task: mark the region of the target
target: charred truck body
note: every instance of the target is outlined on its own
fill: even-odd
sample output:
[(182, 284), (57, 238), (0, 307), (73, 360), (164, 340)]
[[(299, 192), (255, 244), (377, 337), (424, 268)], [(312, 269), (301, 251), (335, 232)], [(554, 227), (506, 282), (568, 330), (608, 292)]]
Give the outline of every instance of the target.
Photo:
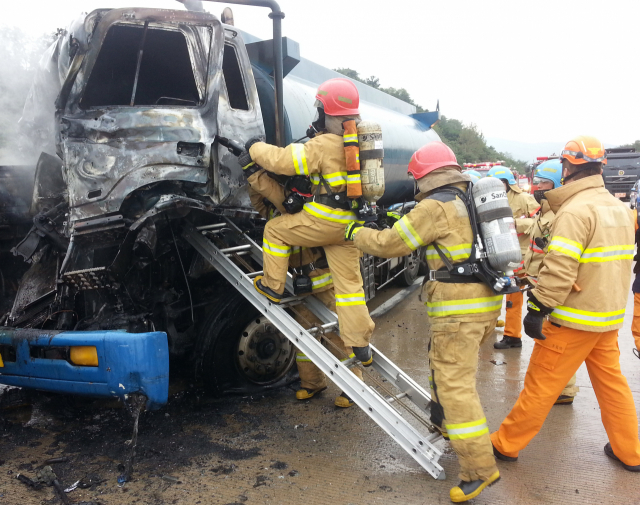
[[(236, 157), (215, 140), (220, 136), (242, 142), (261, 134), (270, 142), (285, 144), (303, 136), (315, 111), (311, 109), (318, 84), (339, 74), (299, 57), (297, 42), (283, 38), (284, 114), (277, 126), (273, 41), (261, 41), (205, 12), (135, 9), (95, 10), (63, 32), (44, 57), (21, 123), (31, 133), (30, 149), (41, 153), (32, 183), (10, 192), (0, 211), (4, 303), (9, 305), (0, 327), (0, 383), (65, 392), (123, 397), (134, 392), (144, 392), (151, 408), (167, 401), (169, 359), (196, 372), (208, 388), (220, 393), (274, 387), (292, 379), (295, 350), (180, 236), (184, 221), (224, 237), (224, 219), (230, 219), (260, 242), (263, 224), (250, 207), (246, 183)], [(414, 191), (405, 169), (414, 150), (439, 137), (431, 128), (439, 113), (414, 114), (416, 108), (358, 82), (362, 116), (383, 126), (386, 192), (377, 203), (380, 216), (392, 204), (412, 204)], [(392, 264), (373, 257), (363, 259), (367, 295), (396, 275), (410, 282), (417, 275), (418, 256)], [(2, 167), (0, 174), (8, 182), (22, 167)]]

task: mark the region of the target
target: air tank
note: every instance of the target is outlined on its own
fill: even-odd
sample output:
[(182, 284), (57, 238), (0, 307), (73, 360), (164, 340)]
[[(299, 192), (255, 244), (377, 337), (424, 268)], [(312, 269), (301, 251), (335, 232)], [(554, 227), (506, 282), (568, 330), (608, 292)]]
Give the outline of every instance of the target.
[(522, 259), (521, 252), (512, 211), (509, 206), (505, 188), (501, 180), (493, 178), (483, 178), (473, 185), (473, 196), (477, 212), (477, 220), (480, 227), (480, 232), (490, 265), (499, 272), (503, 272), (508, 276), (513, 276), (513, 271), (520, 266)]
[(362, 192), (363, 197), (369, 202), (377, 202), (383, 195), (385, 191), (385, 174), (383, 164), (384, 151), (383, 146), (382, 130), (379, 124), (371, 121), (363, 121), (357, 126), (358, 140), (360, 152), (359, 158), (361, 170)]

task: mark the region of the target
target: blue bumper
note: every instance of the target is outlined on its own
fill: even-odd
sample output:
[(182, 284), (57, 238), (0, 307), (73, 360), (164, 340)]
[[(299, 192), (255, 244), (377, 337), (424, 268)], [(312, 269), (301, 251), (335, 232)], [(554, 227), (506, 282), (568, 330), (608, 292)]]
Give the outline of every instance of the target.
[[(164, 332), (130, 333), (115, 331), (57, 332), (53, 331), (0, 327), (0, 350), (4, 366), (0, 368), (0, 383), (9, 385), (61, 393), (85, 395), (99, 397), (118, 397), (124, 400), (130, 393), (142, 393), (148, 398), (147, 409), (157, 409), (168, 401), (169, 369), (169, 356), (167, 336)], [(66, 348), (73, 346), (96, 346), (99, 366), (75, 366), (65, 359), (50, 359), (35, 357), (34, 348)]]

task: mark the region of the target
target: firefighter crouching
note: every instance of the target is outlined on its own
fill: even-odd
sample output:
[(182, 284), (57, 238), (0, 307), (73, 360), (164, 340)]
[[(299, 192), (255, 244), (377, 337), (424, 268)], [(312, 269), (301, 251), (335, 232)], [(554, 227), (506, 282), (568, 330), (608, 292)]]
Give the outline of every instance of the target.
[(346, 192), (349, 185), (361, 185), (359, 174), (347, 174), (346, 144), (349, 139), (344, 135), (343, 121), (359, 120), (359, 96), (356, 86), (348, 79), (336, 78), (323, 83), (318, 89), (316, 97), (317, 117), (313, 124), (319, 133), (304, 144), (292, 144), (282, 149), (262, 142), (255, 142), (238, 159), (245, 170), (254, 163), (273, 173), (291, 176), (298, 175), (310, 176), (313, 186), (313, 200), (305, 203), (302, 211), (277, 217), (266, 224), (263, 241), (264, 276), (257, 276), (253, 283), (257, 291), (276, 304), (282, 299), (292, 244), (304, 247), (323, 247), (333, 279), (336, 306), (339, 322), (340, 334), (346, 346), (351, 346), (356, 357), (367, 367), (373, 362), (369, 343), (374, 326), (366, 305), (359, 263), (359, 252), (353, 244), (344, 240), (344, 226), (357, 218)]
[[(535, 286), (538, 274), (549, 243), (553, 223), (555, 219), (555, 214), (551, 209), (545, 195), (547, 191), (560, 187), (562, 178), (562, 164), (560, 159), (546, 161), (539, 165), (534, 172), (534, 183), (539, 189), (534, 192), (534, 197), (541, 207), (537, 214), (533, 218), (521, 220), (527, 227), (525, 233), (529, 238), (529, 247), (524, 259), (524, 271), (529, 281)], [(554, 404), (571, 404), (579, 389), (576, 385), (576, 374), (574, 374)]]
[[(486, 419), (475, 387), (479, 346), (492, 336), (502, 303), (502, 295), (495, 296), (492, 290), (474, 277), (472, 283), (456, 280), (447, 282), (429, 281), (423, 288), (432, 335), (428, 351), (433, 387), (431, 419), (448, 437), (459, 459), (461, 482), (449, 492), (453, 502), (465, 501), (477, 496), (486, 487), (499, 479), (499, 474), (492, 451)], [(435, 243), (454, 265), (469, 258), (474, 240), (467, 209), (460, 199), (448, 193), (438, 193), (436, 189), (452, 186), (465, 191), (471, 179), (462, 173), (453, 152), (443, 142), (433, 142), (418, 150), (411, 158), (408, 171), (416, 180), (420, 193), (416, 198), (419, 202), (416, 207), (394, 224), (392, 228), (380, 231), (373, 230), (354, 223), (347, 226), (346, 235), (362, 251), (385, 258), (404, 256), (423, 246), (428, 246), (427, 259), (430, 270), (439, 270), (445, 266), (435, 250)]]
[[(336, 311), (332, 277), (322, 248), (307, 248), (292, 246), (288, 264), (297, 271), (310, 278), (311, 293), (332, 311)], [(286, 214), (287, 210), (283, 204), (285, 200), (285, 189), (264, 170), (255, 165), (253, 169), (244, 170), (249, 186), (249, 195), (253, 206), (265, 219), (269, 220), (278, 215)], [(301, 382), (301, 387), (296, 393), (297, 400), (308, 400), (327, 388), (326, 377), (300, 350), (296, 350), (296, 362)], [(324, 337), (334, 345), (328, 345), (329, 350), (343, 362), (352, 355), (352, 349), (344, 346), (341, 338), (335, 332), (328, 332)], [(294, 319), (304, 327), (317, 326), (322, 324), (316, 316), (303, 306), (295, 306)], [(335, 398), (335, 405), (344, 409), (354, 404), (344, 393)], [(351, 371), (362, 380), (362, 371), (354, 366)]]
[[(491, 435), (495, 455), (501, 460), (516, 461), (520, 450), (527, 446), (543, 425), (545, 419), (566, 384), (582, 363), (586, 364), (600, 408), (602, 421), (609, 439), (604, 448), (605, 455), (619, 462), (629, 471), (640, 472), (640, 445), (637, 413), (629, 386), (620, 370), (618, 340), (618, 331), (623, 322), (629, 287), (634, 245), (634, 225), (632, 212), (605, 189), (601, 173), (606, 154), (600, 141), (592, 137), (581, 136), (569, 141), (562, 153), (564, 185), (545, 194), (556, 216), (548, 249), (539, 273), (537, 285), (529, 295), (528, 312), (524, 321), (525, 333), (536, 340), (522, 391), (515, 405), (498, 430)], [(581, 290), (571, 289), (575, 283)]]
[[(533, 217), (540, 208), (540, 204), (529, 194), (524, 192), (519, 188), (512, 172), (507, 167), (495, 166), (488, 172), (487, 177), (494, 177), (502, 180), (507, 191), (508, 203), (512, 210), (515, 221), (522, 257), (524, 258), (528, 250), (529, 244), (529, 238), (525, 231), (529, 224), (527, 219)], [(503, 340), (494, 344), (494, 348), (505, 349), (514, 347), (518, 348), (522, 346), (521, 338), (522, 318), (522, 310), (524, 299), (522, 291), (506, 295), (506, 313)], [(525, 274), (521, 267), (514, 272), (521, 276)]]

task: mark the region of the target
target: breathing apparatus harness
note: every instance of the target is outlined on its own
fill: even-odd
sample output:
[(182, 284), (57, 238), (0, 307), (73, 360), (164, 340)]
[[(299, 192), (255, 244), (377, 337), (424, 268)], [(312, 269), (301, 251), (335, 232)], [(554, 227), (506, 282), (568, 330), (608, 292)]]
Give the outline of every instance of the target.
[(490, 266), (479, 229), (477, 213), (473, 196), (471, 192), (471, 186), (469, 184), (466, 192), (452, 186), (446, 186), (439, 188), (426, 198), (444, 202), (454, 201), (457, 196), (463, 203), (467, 211), (474, 238), (469, 259), (454, 265), (435, 242), (431, 244), (446, 267), (436, 270), (430, 270), (429, 276), (425, 278), (423, 285), (427, 280), (448, 283), (478, 283), (483, 282), (497, 294), (507, 294), (520, 291), (514, 279), (502, 275)]

